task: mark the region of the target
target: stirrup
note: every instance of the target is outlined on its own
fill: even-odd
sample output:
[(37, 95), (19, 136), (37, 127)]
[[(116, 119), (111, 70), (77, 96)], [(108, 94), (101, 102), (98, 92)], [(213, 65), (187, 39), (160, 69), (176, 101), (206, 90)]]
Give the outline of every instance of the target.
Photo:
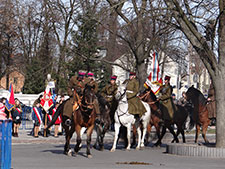
[(68, 119), (65, 121), (65, 125), (69, 127), (70, 125), (71, 127), (71, 121), (72, 120)]

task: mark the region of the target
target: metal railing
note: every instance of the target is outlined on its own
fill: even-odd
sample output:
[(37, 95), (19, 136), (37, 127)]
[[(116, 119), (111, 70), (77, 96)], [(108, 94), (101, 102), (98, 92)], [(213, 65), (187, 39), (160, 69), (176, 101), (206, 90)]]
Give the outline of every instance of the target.
[(0, 169), (10, 169), (11, 167), (11, 154), (12, 136), (12, 121), (10, 120), (0, 120)]

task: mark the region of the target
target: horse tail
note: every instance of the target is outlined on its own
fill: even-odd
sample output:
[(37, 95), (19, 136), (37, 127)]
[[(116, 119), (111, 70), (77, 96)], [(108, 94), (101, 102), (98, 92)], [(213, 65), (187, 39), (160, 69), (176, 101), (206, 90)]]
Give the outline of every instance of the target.
[(56, 121), (58, 117), (63, 111), (64, 105), (66, 101), (63, 101), (62, 104), (60, 104), (53, 116), (51, 122), (48, 124), (47, 129), (49, 129), (53, 124), (54, 126), (54, 124)]

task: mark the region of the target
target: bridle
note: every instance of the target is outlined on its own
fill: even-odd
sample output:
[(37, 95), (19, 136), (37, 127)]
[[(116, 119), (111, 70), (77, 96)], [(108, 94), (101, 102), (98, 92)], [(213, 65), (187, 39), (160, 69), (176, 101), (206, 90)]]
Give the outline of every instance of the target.
[(145, 101), (146, 97), (148, 97), (149, 96), (151, 91), (150, 90), (147, 92), (142, 96), (138, 96), (139, 98), (150, 105), (155, 104), (157, 101), (158, 103), (158, 100), (149, 102)]

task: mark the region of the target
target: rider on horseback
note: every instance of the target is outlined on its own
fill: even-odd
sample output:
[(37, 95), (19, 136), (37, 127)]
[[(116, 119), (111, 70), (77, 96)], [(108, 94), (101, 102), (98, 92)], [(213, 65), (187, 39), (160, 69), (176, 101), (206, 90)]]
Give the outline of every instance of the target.
[(82, 90), (83, 92), (84, 85), (83, 81), (85, 73), (79, 71), (78, 76), (75, 76), (71, 77), (71, 78), (68, 85), (68, 94), (70, 97), (70, 98), (65, 104), (63, 112), (63, 116), (65, 120), (65, 124), (68, 126), (72, 125), (71, 124), (71, 122), (73, 111), (77, 109), (79, 105), (81, 94), (82, 96)]
[[(90, 72), (87, 74), (87, 78), (84, 78), (84, 86), (88, 85), (93, 87), (95, 95), (96, 93), (97, 95), (98, 89), (98, 85), (96, 81), (94, 79), (94, 74)], [(100, 115), (99, 104), (96, 96), (96, 100), (95, 98), (93, 105), (94, 103), (94, 108), (96, 112), (97, 117), (96, 118), (96, 123), (100, 123)]]
[(101, 94), (108, 102), (110, 107), (112, 106), (112, 103), (114, 99), (114, 97), (116, 93), (118, 87), (116, 83), (117, 76), (111, 76), (110, 83), (109, 83), (102, 89)]
[(144, 106), (141, 102), (141, 101), (137, 96), (137, 95), (139, 91), (139, 83), (137, 79), (136, 78), (136, 73), (132, 72), (130, 72), (129, 79), (127, 85), (126, 92), (128, 103), (128, 112), (131, 114), (133, 114), (136, 120), (135, 122), (135, 126), (137, 126), (138, 125), (140, 121), (140, 117), (146, 112), (146, 110)]
[(170, 84), (170, 78), (172, 77), (168, 76), (164, 76), (166, 77), (164, 78), (165, 84), (161, 87), (160, 92), (161, 95), (158, 98), (158, 100), (160, 100), (162, 104), (162, 108), (161, 106), (162, 112), (162, 120), (167, 120), (169, 121), (173, 119), (174, 113), (176, 109), (176, 108), (172, 100), (172, 92), (173, 90), (171, 85)]

